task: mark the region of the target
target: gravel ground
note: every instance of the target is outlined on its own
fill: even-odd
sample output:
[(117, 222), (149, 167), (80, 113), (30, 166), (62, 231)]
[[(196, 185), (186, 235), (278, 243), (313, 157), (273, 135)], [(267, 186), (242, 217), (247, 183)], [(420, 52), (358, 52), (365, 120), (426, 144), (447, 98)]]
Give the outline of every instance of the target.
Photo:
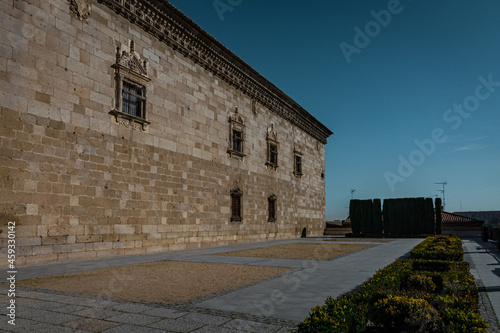
[(284, 273), (290, 269), (286, 268), (204, 263), (164, 261), (144, 264), (94, 270), (72, 274), (20, 281), (18, 285), (65, 291), (101, 295), (136, 301), (159, 302), (174, 304), (224, 290), (255, 283), (260, 280)]
[(292, 259), (328, 260), (350, 253), (372, 246), (368, 244), (358, 244), (314, 243), (297, 243), (295, 244), (291, 244), (254, 249), (248, 250), (228, 252), (219, 254), (219, 255), (232, 256), (255, 257), (271, 258)]

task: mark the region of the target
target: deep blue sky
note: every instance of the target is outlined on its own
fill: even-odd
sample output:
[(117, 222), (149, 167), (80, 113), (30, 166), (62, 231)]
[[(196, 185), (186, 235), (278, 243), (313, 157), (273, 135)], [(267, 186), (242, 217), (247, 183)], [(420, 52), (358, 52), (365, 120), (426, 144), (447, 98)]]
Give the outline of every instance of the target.
[[(495, 0), (471, 1), (393, 1), (359, 1), (317, 0), (309, 2), (294, 0), (174, 0), (170, 2), (301, 105), (334, 132), (326, 146), (326, 203), (327, 219), (346, 219), (352, 188), (356, 198), (436, 197), (441, 186), (434, 183), (445, 181), (446, 211), (500, 210), (500, 2)], [(357, 31), (365, 32), (368, 27), (368, 39), (363, 39)], [(378, 13), (383, 24), (377, 22), (371, 12)], [(420, 149), (415, 140), (422, 143)]]

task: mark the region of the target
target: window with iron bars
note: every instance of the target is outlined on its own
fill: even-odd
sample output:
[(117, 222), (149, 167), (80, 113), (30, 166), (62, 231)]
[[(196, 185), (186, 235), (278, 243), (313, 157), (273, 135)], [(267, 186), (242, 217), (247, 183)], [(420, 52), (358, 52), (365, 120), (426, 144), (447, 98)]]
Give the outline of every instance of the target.
[(123, 81), (122, 98), (122, 112), (141, 118), (145, 118), (145, 105), (146, 101), (145, 92), (145, 88), (142, 86), (125, 80)]
[(242, 221), (242, 194), (241, 190), (237, 189), (231, 191), (231, 219), (229, 220), (236, 222)]

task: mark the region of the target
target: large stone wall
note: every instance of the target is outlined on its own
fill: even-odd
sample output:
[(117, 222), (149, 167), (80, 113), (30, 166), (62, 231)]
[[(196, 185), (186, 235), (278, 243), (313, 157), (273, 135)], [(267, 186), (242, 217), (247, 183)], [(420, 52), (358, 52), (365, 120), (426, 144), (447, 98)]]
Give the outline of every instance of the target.
[[(319, 235), (323, 231), (325, 218), (324, 143), (302, 127), (291, 122), (211, 71), (178, 52), (105, 6), (95, 2), (86, 21), (70, 10), (70, 0), (0, 0), (0, 232), (1, 252), (5, 253), (7, 223), (15, 220), (18, 251), (17, 264), (24, 264), (151, 252), (300, 236), (302, 229), (307, 228), (308, 235)], [(114, 104), (115, 89), (114, 68), (116, 47), (127, 47), (133, 39), (137, 53), (148, 62), (147, 118), (151, 123), (143, 130), (124, 126), (109, 114)], [(245, 157), (241, 159), (229, 156), (229, 117), (236, 113), (245, 121)], [(279, 145), (279, 167), (275, 170), (266, 166), (267, 148), (266, 134), (271, 125), (277, 134)], [(243, 191), (243, 221), (231, 222), (230, 191), (237, 187)], [(277, 197), (277, 222), (267, 221), (267, 199), (272, 193)], [(294, 176), (294, 149), (301, 149), (303, 164), (303, 177)]]

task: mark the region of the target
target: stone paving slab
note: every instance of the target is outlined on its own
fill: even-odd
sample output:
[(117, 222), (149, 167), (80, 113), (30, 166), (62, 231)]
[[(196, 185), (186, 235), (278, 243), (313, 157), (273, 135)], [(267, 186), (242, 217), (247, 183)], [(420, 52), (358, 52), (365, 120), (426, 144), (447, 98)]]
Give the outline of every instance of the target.
[(229, 333), (240, 332), (244, 332), (246, 331), (238, 330), (240, 331), (236, 330), (228, 329), (223, 327), (207, 325), (197, 329), (190, 332), (197, 333), (215, 333), (213, 332), (222, 333)]
[(91, 318), (79, 318), (79, 319), (65, 323), (63, 326), (74, 329), (79, 330), (84, 330), (92, 332), (101, 332), (119, 326), (123, 326), (119, 323), (111, 322), (103, 320)]
[(182, 318), (177, 319), (165, 319), (161, 321), (153, 323), (149, 327), (176, 332), (190, 332), (208, 325), (203, 323), (198, 322), (194, 322), (188, 321)]
[(144, 304), (136, 303), (123, 303), (107, 308), (110, 310), (126, 312), (135, 313), (140, 313), (145, 311), (152, 310), (155, 308)]
[(144, 314), (154, 316), (171, 319), (175, 319), (186, 315), (190, 312), (185, 312), (177, 310), (170, 309), (164, 308), (155, 308), (150, 310), (142, 312)]
[(122, 314), (122, 312), (115, 311), (107, 309), (93, 308), (86, 308), (86, 309), (75, 311), (73, 314), (84, 317), (90, 318), (101, 319), (105, 319), (116, 316), (120, 314)]
[(105, 333), (163, 333), (167, 332), (165, 330), (152, 328), (141, 326), (127, 324), (125, 325), (124, 325), (103, 331)]
[(108, 321), (123, 323), (129, 324), (133, 324), (145, 326), (163, 319), (160, 317), (158, 317), (141, 314), (135, 313), (125, 313), (123, 314), (107, 318)]
[(222, 328), (227, 329), (233, 332), (252, 332), (271, 333), (276, 331), (277, 327), (273, 325), (245, 320), (236, 319), (229, 322), (222, 326)]
[[(86, 306), (76, 305), (63, 305), (59, 307), (54, 307), (54, 304), (49, 302), (44, 302), (53, 305), (50, 307), (47, 305), (45, 308), (55, 312), (68, 313), (75, 313), (75, 312), (87, 309), (95, 309)], [(29, 305), (32, 306), (34, 305)]]

